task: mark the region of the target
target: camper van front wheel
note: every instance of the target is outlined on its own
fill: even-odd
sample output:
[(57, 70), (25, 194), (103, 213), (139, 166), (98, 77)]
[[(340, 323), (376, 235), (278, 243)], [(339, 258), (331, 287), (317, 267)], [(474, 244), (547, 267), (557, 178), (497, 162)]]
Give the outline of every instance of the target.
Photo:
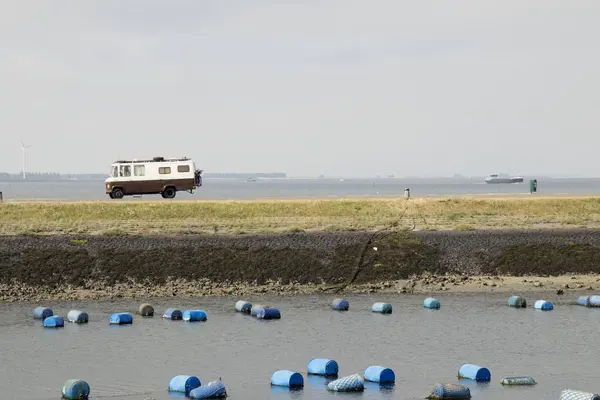
[(120, 199), (123, 198), (123, 194), (124, 196), (122, 189), (118, 188), (114, 188), (112, 192), (112, 198), (116, 199)]
[(171, 187), (166, 187), (163, 193), (163, 197), (166, 198), (170, 199), (175, 197), (176, 196), (176, 192), (175, 188)]

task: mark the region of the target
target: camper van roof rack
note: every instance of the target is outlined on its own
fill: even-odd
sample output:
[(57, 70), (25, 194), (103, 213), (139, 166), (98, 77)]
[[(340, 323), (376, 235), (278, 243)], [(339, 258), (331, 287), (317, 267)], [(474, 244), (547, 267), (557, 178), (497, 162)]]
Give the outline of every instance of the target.
[(154, 159), (145, 160), (141, 159), (139, 160), (135, 159), (131, 160), (118, 160), (114, 162), (117, 163), (122, 164), (129, 163), (141, 163), (162, 162), (170, 162), (185, 161), (189, 161), (190, 159), (186, 157), (178, 158), (172, 158), (156, 157), (152, 158)]

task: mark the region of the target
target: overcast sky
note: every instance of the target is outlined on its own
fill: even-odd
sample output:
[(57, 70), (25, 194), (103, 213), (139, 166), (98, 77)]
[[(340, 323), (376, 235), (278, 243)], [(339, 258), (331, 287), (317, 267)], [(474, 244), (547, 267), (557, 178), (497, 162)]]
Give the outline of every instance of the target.
[(600, 175), (600, 0), (429, 1), (366, 0), (290, 1), (278, 0), (150, 1), (104, 0), (0, 1), (0, 171), (21, 171), (21, 139), (28, 145), (28, 171), (106, 172), (114, 159), (162, 156), (190, 156), (206, 171), (283, 171), (295, 176), (344, 175), (450, 176), (455, 173), (479, 175), (495, 173)]

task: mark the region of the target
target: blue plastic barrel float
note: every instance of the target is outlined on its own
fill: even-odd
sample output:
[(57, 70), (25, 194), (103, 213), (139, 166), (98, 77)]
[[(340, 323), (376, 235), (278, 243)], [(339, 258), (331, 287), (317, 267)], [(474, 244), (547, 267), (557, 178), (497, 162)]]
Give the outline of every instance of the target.
[(64, 383), (62, 390), (62, 398), (69, 400), (87, 400), (89, 397), (91, 389), (88, 383), (82, 380), (78, 379), (69, 379)]
[(537, 300), (534, 305), (534, 308), (540, 310), (546, 311), (549, 310), (553, 310), (553, 305), (551, 302), (544, 300)]
[(271, 379), (271, 386), (281, 386), (293, 388), (299, 388), (304, 386), (304, 381), (303, 377), (300, 373), (288, 370), (278, 370), (272, 374)]
[(260, 304), (256, 304), (251, 306), (250, 312), (251, 316), (256, 316), (259, 311), (264, 308), (269, 308), (267, 307), (269, 306)]
[(439, 309), (441, 306), (440, 301), (436, 299), (431, 297), (429, 297), (424, 300), (424, 307), (426, 308), (435, 309)]
[(491, 374), (489, 369), (475, 365), (471, 364), (463, 364), (459, 369), (458, 373), (458, 377), (462, 379), (468, 379), (485, 382), (491, 380)]
[(163, 314), (163, 318), (171, 320), (182, 320), (183, 314), (182, 316), (182, 311), (176, 308), (167, 308)]
[(341, 311), (345, 311), (349, 310), (349, 303), (346, 299), (334, 299), (332, 303), (332, 309), (334, 310)]
[(339, 371), (338, 363), (334, 360), (325, 358), (315, 358), (310, 360), (307, 366), (307, 373), (312, 375), (333, 376), (337, 376)]
[(511, 296), (508, 300), (508, 305), (512, 307), (519, 308), (526, 308), (526, 300), (524, 297), (513, 295), (515, 296)]
[(592, 307), (600, 307), (600, 296), (598, 295), (593, 295), (595, 296), (590, 296), (589, 301), (589, 306)]
[(364, 377), (366, 381), (375, 382), (383, 384), (389, 384), (395, 382), (395, 374), (392, 369), (381, 366), (370, 366), (365, 369), (364, 373)]
[(337, 392), (360, 392), (364, 391), (364, 382), (362, 377), (356, 373), (352, 375), (340, 378), (331, 382), (327, 386), (327, 390)]
[(153, 306), (147, 303), (144, 303), (139, 306), (138, 312), (141, 316), (145, 317), (149, 317), (154, 315), (154, 310)]
[(89, 317), (87, 313), (82, 311), (76, 310), (70, 310), (67, 315), (67, 319), (69, 322), (78, 323), (88, 323)]
[(48, 317), (53, 316), (53, 311), (51, 308), (43, 306), (37, 306), (33, 311), (33, 315), (35, 319), (39, 319), (43, 320)]
[(598, 394), (585, 392), (569, 389), (564, 389), (561, 393), (559, 400), (600, 400), (600, 395)]
[(590, 305), (590, 296), (581, 296), (579, 297), (578, 298), (577, 303), (580, 305), (589, 307)]
[(133, 322), (133, 317), (131, 313), (125, 312), (121, 312), (123, 313), (116, 313), (112, 314), (109, 318), (109, 324), (118, 325), (128, 324), (132, 324)]
[(189, 397), (193, 399), (210, 399), (223, 398), (227, 397), (226, 387), (220, 379), (217, 381), (213, 381), (204, 386), (201, 386), (193, 390), (189, 393)]
[(533, 377), (527, 376), (519, 376), (517, 377), (505, 377), (501, 380), (501, 384), (504, 385), (512, 386), (521, 385), (533, 385), (537, 384)]
[(182, 319), (185, 321), (190, 322), (207, 321), (207, 315), (206, 311), (202, 310), (185, 310), (182, 315)]
[(242, 313), (246, 314), (250, 314), (250, 312), (252, 308), (252, 304), (247, 301), (243, 300), (240, 300), (236, 302), (235, 306), (235, 310)]
[(470, 390), (467, 386), (458, 384), (436, 383), (432, 391), (426, 399), (445, 400), (466, 400), (471, 398)]
[(43, 321), (43, 326), (47, 328), (55, 328), (64, 327), (64, 318), (61, 316), (54, 315), (46, 318)]
[(189, 395), (191, 391), (201, 386), (201, 383), (198, 377), (194, 376), (182, 375), (177, 375), (170, 380), (168, 390), (170, 392), (175, 392), (184, 393), (187, 395)]
[(272, 319), (280, 319), (281, 315), (279, 310), (274, 308), (261, 308), (257, 313), (256, 318), (261, 319), (269, 320)]
[(392, 312), (392, 305), (388, 303), (378, 302), (377, 302), (372, 305), (372, 311), (375, 312), (386, 314), (391, 314)]

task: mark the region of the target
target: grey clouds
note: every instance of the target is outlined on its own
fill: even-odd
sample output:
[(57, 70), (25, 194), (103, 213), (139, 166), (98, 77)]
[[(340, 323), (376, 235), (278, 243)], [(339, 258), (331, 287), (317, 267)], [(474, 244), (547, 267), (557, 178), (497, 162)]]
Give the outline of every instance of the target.
[(192, 156), (205, 171), (284, 171), (293, 176), (341, 175), (366, 176), (394, 174), (398, 176), (483, 175), (495, 172), (600, 176), (595, 160), (599, 141), (600, 1), (374, 1), (337, 0), (323, 1), (132, 1), (70, 1), (2, 1), (0, 12), (0, 171), (19, 172), (21, 164), (20, 140), (33, 145), (28, 151), (28, 171), (105, 172), (113, 159), (164, 156)]

